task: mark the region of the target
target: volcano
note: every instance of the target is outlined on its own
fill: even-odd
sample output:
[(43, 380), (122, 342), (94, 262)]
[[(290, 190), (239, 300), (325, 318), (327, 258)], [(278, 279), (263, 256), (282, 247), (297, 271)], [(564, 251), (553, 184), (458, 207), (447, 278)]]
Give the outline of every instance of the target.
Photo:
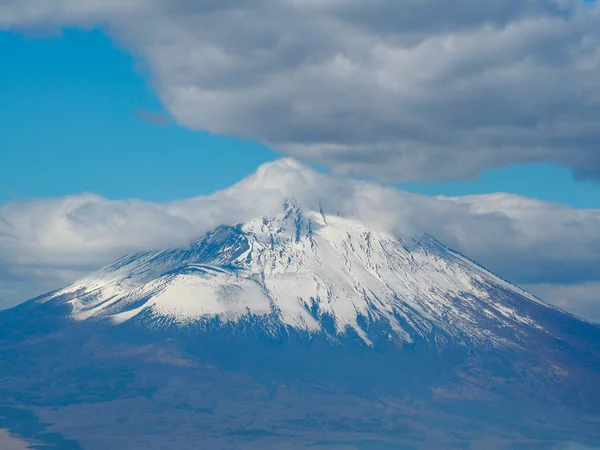
[[(600, 446), (600, 328), (548, 304), (489, 271), (426, 233), (403, 234), (389, 227), (377, 227), (378, 218), (339, 213), (287, 192), (284, 200), (271, 202), (268, 214), (255, 214), (243, 221), (216, 226), (185, 245), (127, 255), (86, 278), (0, 313), (2, 423), (14, 433), (55, 448), (114, 449), (153, 449), (174, 448), (247, 449), (561, 448), (572, 443)], [(235, 191), (281, 184), (269, 177), (270, 165)], [(289, 162), (279, 163), (294, 174), (301, 169)]]

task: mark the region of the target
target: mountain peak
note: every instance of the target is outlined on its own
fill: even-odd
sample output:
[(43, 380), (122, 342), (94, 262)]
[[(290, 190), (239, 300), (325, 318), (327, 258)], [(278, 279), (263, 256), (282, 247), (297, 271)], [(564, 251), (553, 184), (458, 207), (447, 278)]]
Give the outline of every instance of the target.
[[(449, 433), (445, 443), (456, 442), (458, 426), (466, 446), (479, 441), (463, 433), (498, 427), (497, 437), (513, 436), (518, 429), (530, 434), (518, 444), (535, 442), (548, 426), (548, 400), (570, 406), (551, 409), (561, 434), (568, 420), (577, 423), (598, 409), (598, 368), (600, 330), (542, 302), (444, 245), (429, 233), (408, 238), (350, 214), (327, 214), (318, 202), (310, 205), (280, 192), (270, 197), (268, 189), (258, 192), (272, 209), (269, 214), (244, 211), (248, 220), (216, 226), (186, 246), (132, 254), (67, 287), (0, 314), (4, 391), (15, 393), (12, 403), (31, 398), (35, 405), (65, 407), (65, 400), (75, 402), (74, 416), (63, 415), (65, 430), (78, 423), (82, 403), (112, 407), (111, 414), (90, 414), (85, 430), (93, 429), (98, 417), (111, 421), (105, 436), (136, 419), (146, 431), (149, 414), (138, 419), (122, 406), (139, 397), (144, 410), (155, 410), (157, 426), (181, 431), (184, 437), (204, 423), (199, 439), (184, 446), (191, 448), (211, 439), (216, 429), (236, 448), (258, 445), (255, 436), (278, 440), (271, 448), (288, 448), (291, 436), (308, 436), (306, 448), (322, 443), (323, 426), (313, 420), (320, 416), (345, 439), (354, 436), (365, 442), (355, 425), (380, 438), (372, 448), (403, 446), (413, 432), (415, 445), (430, 448), (431, 429)], [(276, 411), (281, 420), (272, 428), (256, 426), (256, 419), (267, 411)], [(294, 178), (312, 173), (292, 168), (284, 177), (302, 188)], [(391, 444), (388, 423), (399, 423), (398, 439)], [(595, 415), (583, 431), (597, 437)], [(520, 413), (527, 426), (506, 423)], [(440, 425), (442, 407), (452, 420)], [(245, 422), (231, 423), (235, 417), (249, 417)], [(486, 423), (469, 424), (481, 415)], [(572, 406), (578, 408), (571, 418), (566, 415)]]
[(295, 199), (287, 198), (276, 216), (259, 217), (238, 225), (217, 227), (187, 248), (176, 248), (134, 255), (118, 261), (90, 277), (79, 281), (46, 299), (63, 300), (73, 308), (72, 317), (78, 320), (105, 318), (117, 323), (140, 320), (153, 328), (158, 323), (176, 327), (193, 325), (201, 329), (216, 322), (235, 324), (251, 322), (270, 336), (288, 329), (307, 334), (324, 333), (337, 341), (350, 333), (369, 345), (391, 338), (410, 343), (420, 339), (437, 343), (455, 340), (488, 346), (517, 345), (521, 336), (544, 327), (529, 313), (536, 308), (548, 308), (532, 296), (502, 280), (428, 235), (407, 239), (372, 229), (356, 218), (328, 216), (321, 210), (303, 210)]

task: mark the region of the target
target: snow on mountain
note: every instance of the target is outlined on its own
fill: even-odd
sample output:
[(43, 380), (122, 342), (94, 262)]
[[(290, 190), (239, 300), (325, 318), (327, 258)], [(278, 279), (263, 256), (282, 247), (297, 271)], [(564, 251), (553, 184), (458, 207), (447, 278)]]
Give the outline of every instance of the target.
[(220, 324), (254, 321), (267, 333), (275, 334), (287, 328), (310, 334), (325, 332), (335, 339), (352, 331), (368, 344), (382, 335), (408, 343), (418, 338), (442, 344), (450, 338), (491, 346), (518, 345), (521, 335), (544, 328), (520, 308), (514, 301), (547, 306), (531, 295), (501, 279), (427, 235), (408, 239), (368, 228), (360, 219), (325, 214), (322, 210), (303, 210), (295, 200), (286, 200), (280, 213), (273, 217), (259, 217), (237, 226), (221, 226), (185, 248), (135, 254), (121, 259), (96, 273), (46, 297), (66, 302), (72, 306), (72, 319), (79, 321), (104, 318), (118, 324), (144, 316), (148, 327), (202, 325), (215, 320)]
[[(358, 181), (339, 181), (286, 160), (263, 166), (253, 176), (211, 197), (169, 206), (169, 213), (188, 223), (195, 239), (184, 245), (159, 236), (160, 250), (133, 253), (68, 286), (0, 313), (0, 375), (8, 427), (43, 430), (42, 423), (89, 448), (185, 448), (313, 448), (325, 446), (367, 448), (490, 448), (558, 448), (575, 437), (591, 444), (598, 443), (600, 328), (548, 305), (439, 242), (432, 234), (451, 242), (442, 230), (452, 228), (453, 200), (437, 211), (440, 234), (421, 226), (420, 215), (432, 202)], [(502, 234), (484, 220), (469, 228), (502, 242)], [(153, 223), (151, 215), (144, 217), (154, 231), (172, 232), (178, 221)], [(22, 411), (34, 410), (40, 416), (28, 419), (26, 428)], [(39, 432), (40, 441), (55, 435)]]

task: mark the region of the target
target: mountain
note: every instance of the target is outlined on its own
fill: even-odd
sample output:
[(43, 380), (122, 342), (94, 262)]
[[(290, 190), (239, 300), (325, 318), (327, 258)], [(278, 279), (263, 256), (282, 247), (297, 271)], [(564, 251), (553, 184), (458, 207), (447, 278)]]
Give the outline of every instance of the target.
[[(0, 313), (0, 394), (0, 427), (55, 448), (116, 449), (155, 449), (170, 448), (249, 449), (558, 448), (571, 442), (600, 446), (600, 328), (549, 305), (490, 272), (427, 234), (405, 235), (372, 225), (377, 219), (327, 212), (317, 203), (290, 197), (271, 206), (269, 212), (238, 223), (218, 226), (184, 246), (129, 255), (72, 284)], [(249, 190), (281, 183), (264, 170), (240, 186)]]
[(78, 321), (103, 318), (115, 324), (131, 321), (148, 328), (168, 328), (220, 326), (252, 323), (265, 334), (278, 337), (290, 330), (309, 336), (323, 333), (333, 342), (352, 334), (372, 347), (375, 340), (397, 340), (404, 344), (413, 344), (416, 339), (423, 339), (437, 345), (453, 340), (479, 346), (519, 346), (520, 338), (536, 330), (543, 330), (543, 326), (534, 319), (536, 307), (551, 308), (522, 290), (502, 280), (427, 235), (407, 242), (398, 237), (372, 231), (357, 220), (325, 215), (321, 212), (304, 212), (291, 200), (285, 203), (281, 214), (271, 219), (259, 218), (242, 225), (220, 227), (187, 248), (137, 254), (123, 258), (108, 267), (45, 298), (43, 302), (61, 299), (72, 307), (71, 317)]

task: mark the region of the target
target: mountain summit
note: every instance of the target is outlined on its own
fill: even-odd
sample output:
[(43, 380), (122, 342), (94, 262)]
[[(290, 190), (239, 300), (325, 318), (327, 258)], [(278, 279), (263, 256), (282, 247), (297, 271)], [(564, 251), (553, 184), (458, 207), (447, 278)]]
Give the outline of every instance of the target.
[[(499, 277), (425, 233), (401, 232), (398, 224), (361, 213), (349, 214), (342, 197), (339, 206), (322, 204), (318, 193), (320, 173), (305, 170), (291, 159), (262, 167), (254, 176), (216, 195), (223, 203), (243, 193), (250, 204), (236, 212), (244, 221), (214, 227), (187, 245), (128, 255), (83, 279), (0, 314), (1, 374), (5, 425), (28, 437), (63, 448), (274, 448), (373, 449), (422, 448), (554, 448), (572, 441), (600, 444), (600, 328), (549, 305)], [(369, 185), (353, 184), (370, 203), (383, 197), (369, 194)]]
[(220, 227), (185, 248), (149, 252), (127, 256), (94, 274), (42, 299), (42, 303), (52, 301), (72, 307), (70, 317), (76, 321), (104, 319), (115, 325), (130, 321), (149, 328), (171, 328), (192, 327), (199, 330), (211, 326), (237, 326), (240, 322), (254, 325), (268, 335), (276, 336), (291, 330), (310, 336), (323, 333), (334, 342), (353, 336), (370, 346), (381, 340), (398, 340), (406, 345), (420, 339), (436, 345), (453, 340), (467, 345), (486, 346), (518, 346), (527, 335), (555, 332), (546, 329), (536, 313), (557, 314), (556, 310), (522, 290), (506, 282), (427, 235), (407, 240), (394, 235), (373, 231), (358, 219), (328, 216), (322, 211), (303, 211), (294, 200), (287, 200), (276, 217), (260, 217), (241, 225)]

